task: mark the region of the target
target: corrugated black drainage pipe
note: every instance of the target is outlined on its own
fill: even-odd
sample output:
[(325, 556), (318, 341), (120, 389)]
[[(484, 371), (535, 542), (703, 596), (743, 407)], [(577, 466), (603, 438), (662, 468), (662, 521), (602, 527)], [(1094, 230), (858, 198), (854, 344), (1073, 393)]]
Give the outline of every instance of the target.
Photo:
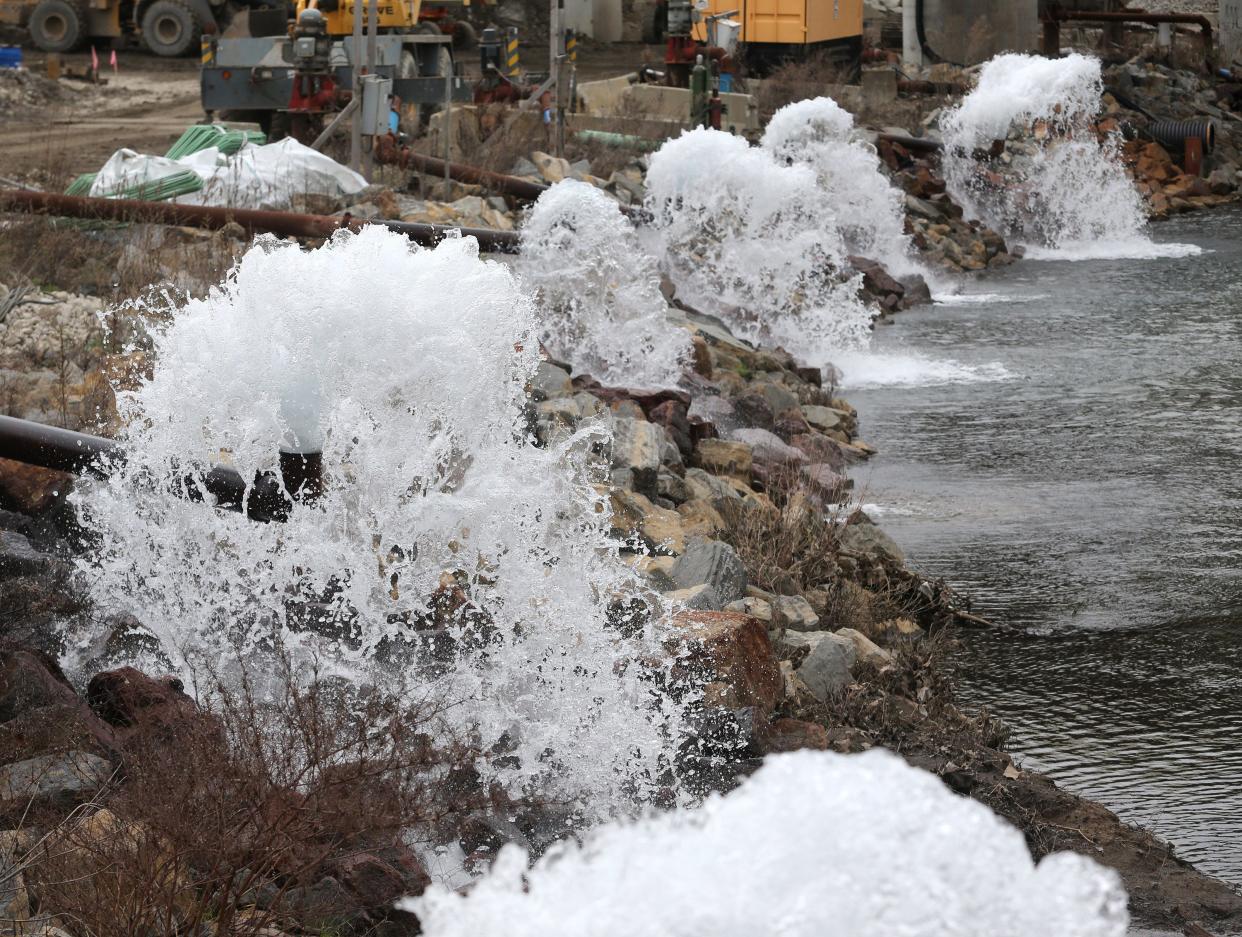
[(1155, 121), (1148, 126), (1148, 132), (1153, 139), (1170, 149), (1175, 155), (1181, 152), (1186, 138), (1196, 138), (1202, 140), (1205, 155), (1213, 151), (1216, 140), (1216, 125), (1213, 120), (1206, 118), (1195, 118), (1187, 120), (1167, 120)]

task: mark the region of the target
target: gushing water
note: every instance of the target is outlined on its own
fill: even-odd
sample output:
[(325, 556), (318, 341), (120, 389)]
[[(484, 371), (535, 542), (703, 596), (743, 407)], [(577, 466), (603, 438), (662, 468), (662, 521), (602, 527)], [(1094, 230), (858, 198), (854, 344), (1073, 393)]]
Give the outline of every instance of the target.
[(867, 341), (872, 315), (857, 296), (861, 278), (844, 262), (849, 252), (837, 223), (832, 194), (819, 187), (816, 170), (801, 163), (786, 164), (765, 148), (752, 148), (740, 137), (708, 129), (696, 129), (666, 143), (651, 159), (647, 179), (652, 245), (678, 289), (678, 296), (696, 308), (720, 316), (741, 337), (794, 350), (809, 363), (824, 365), (836, 349), (862, 347)]
[(912, 256), (910, 241), (904, 230), (903, 196), (883, 174), (875, 149), (853, 138), (853, 117), (829, 97), (820, 97), (785, 105), (772, 116), (760, 144), (780, 162), (808, 166), (815, 171), (819, 189), (828, 196), (833, 212), (833, 222), (850, 253), (881, 262), (892, 274), (926, 273)]
[(522, 278), (536, 292), (543, 342), (556, 357), (570, 362), (606, 384), (639, 387), (677, 386), (690, 351), (689, 333), (670, 322), (655, 260), (642, 249), (633, 225), (623, 216), (616, 202), (593, 185), (567, 179), (551, 187), (537, 201), (522, 227)]
[[(1056, 60), (1023, 54), (1003, 54), (987, 62), (980, 71), (976, 88), (942, 120), (945, 141), (944, 172), (950, 191), (971, 215), (981, 218), (1010, 239), (1029, 247), (1031, 256), (1049, 258), (1152, 256), (1158, 250), (1145, 233), (1145, 213), (1141, 197), (1120, 162), (1118, 134), (1100, 135), (1093, 126), (1103, 88), (1100, 60), (1076, 53)], [(1000, 155), (980, 154), (993, 148), (994, 141), (1006, 141)]]
[(740, 789), (695, 811), (598, 829), (582, 847), (571, 845), (544, 856), (532, 869), (517, 846), (505, 846), (488, 875), (466, 895), (438, 885), (403, 906), (416, 911), (429, 937), (469, 937), (502, 934), (524, 937), (568, 932), (583, 937), (621, 937), (639, 932), (648, 937), (884, 937), (997, 937), (1125, 937), (1128, 922), (1125, 893), (1115, 873), (1078, 854), (1057, 853), (1034, 864), (1021, 834), (978, 803), (950, 792), (940, 780), (879, 749), (851, 757), (810, 750), (772, 757)]
[[(313, 252), (271, 239), (259, 239), (219, 287), (179, 308), (152, 334), (154, 373), (119, 401), (127, 457), (106, 482), (85, 486), (75, 495), (77, 508), (100, 538), (97, 553), (82, 566), (102, 610), (129, 610), (146, 624), (179, 670), (243, 659), (260, 667), (276, 647), (332, 673), (387, 682), (413, 697), (449, 701), (444, 732), (474, 738), (483, 752), (503, 739), (509, 760), (479, 767), (511, 787), (589, 796), (602, 813), (632, 793), (641, 797), (658, 783), (680, 734), (679, 709), (665, 705), (632, 661), (661, 658), (658, 614), (630, 618), (624, 636), (615, 625), (614, 602), (627, 597), (653, 613), (654, 602), (621, 565), (606, 530), (606, 504), (594, 488), (592, 449), (607, 441), (604, 427), (584, 429), (562, 444), (538, 449), (526, 432), (524, 387), (536, 368), (538, 324), (509, 269), (480, 259), (473, 239), (448, 239), (430, 251), (374, 226), (356, 235), (341, 233)], [(322, 450), (326, 478), (321, 500), (295, 506), (287, 523), (261, 524), (177, 497), (174, 490), (204, 465), (227, 459), (244, 478), (275, 471), (280, 449)]]

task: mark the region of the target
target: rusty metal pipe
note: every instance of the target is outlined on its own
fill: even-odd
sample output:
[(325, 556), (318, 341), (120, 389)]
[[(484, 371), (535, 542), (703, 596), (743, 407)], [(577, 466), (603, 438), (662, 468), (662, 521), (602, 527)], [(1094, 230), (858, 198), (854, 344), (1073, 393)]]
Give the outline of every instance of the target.
[(391, 136), (377, 138), (375, 157), (377, 162), (396, 165), (403, 169), (410, 168), (432, 175), (442, 177), (447, 173), (450, 178), (463, 183), (480, 185), (493, 191), (532, 201), (537, 200), (550, 186), (513, 176), (455, 162), (450, 162), (411, 150), (407, 147), (398, 147)]
[[(1054, 26), (1060, 22), (1140, 23), (1152, 25), (1164, 23), (1200, 26), (1206, 60), (1210, 60), (1214, 52), (1213, 26), (1210, 20), (1201, 14), (1177, 13), (1155, 13), (1120, 11), (1094, 12), (1057, 9), (1047, 15), (1045, 21), (1045, 47), (1052, 41), (1059, 45), (1059, 38)], [(1059, 54), (1059, 48), (1050, 53), (1046, 48), (1044, 54)]]
[(239, 225), (249, 235), (266, 232), (284, 236), (324, 238), (343, 228), (356, 231), (368, 224), (378, 224), (421, 244), (433, 246), (457, 229), (465, 236), (475, 237), (484, 251), (514, 253), (519, 250), (519, 235), (515, 232), (490, 229), (381, 220), (367, 220), (285, 212), (189, 205), (121, 199), (106, 199), (7, 189), (0, 191), (0, 211), (29, 213), (99, 220), (177, 225), (218, 230), (231, 223)]
[[(79, 475), (87, 474), (102, 478), (107, 477), (109, 467), (124, 459), (124, 448), (113, 440), (7, 416), (0, 416), (0, 457), (33, 465)], [(278, 481), (272, 475), (260, 474), (249, 487), (238, 472), (228, 466), (214, 465), (200, 476), (189, 474), (181, 478), (175, 486), (178, 493), (190, 500), (203, 501), (205, 494), (213, 496), (217, 506), (240, 513), (259, 522), (285, 521), (292, 505)]]

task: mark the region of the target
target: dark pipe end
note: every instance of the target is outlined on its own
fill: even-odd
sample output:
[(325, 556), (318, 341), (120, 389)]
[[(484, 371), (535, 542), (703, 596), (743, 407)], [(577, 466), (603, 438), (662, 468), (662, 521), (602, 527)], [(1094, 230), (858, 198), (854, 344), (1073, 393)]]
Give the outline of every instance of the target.
[(297, 453), (281, 451), (279, 457), (281, 476), (286, 490), (295, 502), (313, 503), (323, 495), (323, 458), (321, 452)]

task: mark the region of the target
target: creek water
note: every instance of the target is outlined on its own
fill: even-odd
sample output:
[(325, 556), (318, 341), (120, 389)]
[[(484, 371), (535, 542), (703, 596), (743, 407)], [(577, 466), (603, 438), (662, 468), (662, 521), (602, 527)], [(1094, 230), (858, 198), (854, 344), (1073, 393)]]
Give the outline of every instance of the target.
[(1242, 210), (1179, 217), (1152, 229), (1155, 242), (1197, 243), (1205, 251), (1195, 256), (1113, 260), (1027, 261), (973, 280), (962, 298), (903, 315), (877, 331), (872, 355), (847, 365), (848, 396), (859, 409), (863, 436), (882, 453), (855, 476), (865, 502), (922, 571), (943, 577), (972, 596), (976, 613), (1020, 628), (1020, 634), (966, 631), (952, 661), (966, 702), (987, 705), (1011, 727), (1010, 748), (1019, 762), (1155, 831), (1205, 871), (1242, 885), (1242, 476)]

